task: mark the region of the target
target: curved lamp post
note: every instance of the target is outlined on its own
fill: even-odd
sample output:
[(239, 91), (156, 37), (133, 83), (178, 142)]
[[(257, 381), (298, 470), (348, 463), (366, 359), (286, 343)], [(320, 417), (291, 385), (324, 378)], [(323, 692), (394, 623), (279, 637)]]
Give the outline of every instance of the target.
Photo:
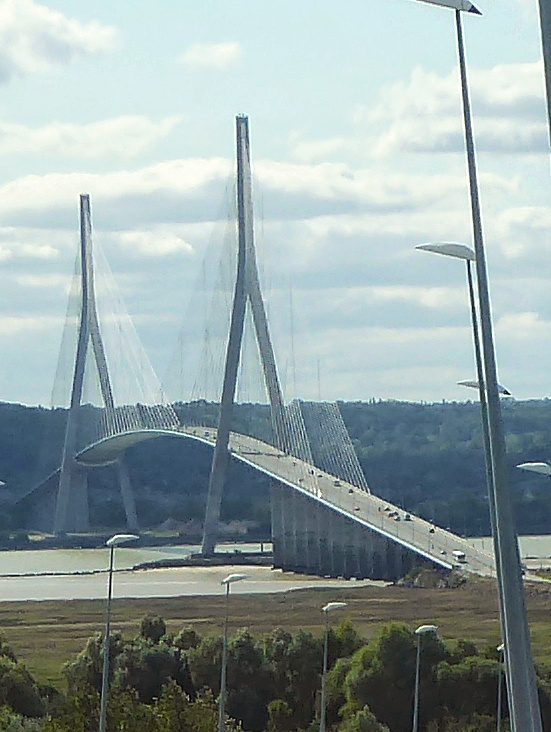
[(468, 0), (420, 0), (454, 10), (459, 62), (466, 153), (468, 170), (472, 225), (477, 279), (485, 389), (487, 402), (488, 422), (497, 537), (494, 545), (497, 550), (496, 561), (500, 599), (501, 620), (504, 638), (510, 717), (513, 732), (542, 732), (542, 727), (535, 672), (532, 656), (517, 535), (514, 523), (508, 479), (504, 430), (499, 400), (493, 331), (478, 185), (478, 181), (467, 76), (461, 13), (466, 12), (480, 15), (480, 11)]
[(325, 626), (324, 645), (323, 664), (321, 689), (320, 720), (319, 732), (325, 732), (326, 728), (326, 683), (328, 660), (329, 617), (329, 614), (334, 611), (342, 609), (348, 605), (344, 602), (330, 602), (321, 609), (325, 616)]
[(439, 626), (431, 625), (420, 625), (415, 631), (417, 638), (416, 667), (415, 679), (414, 702), (413, 717), (412, 732), (418, 732), (419, 702), (420, 670), (421, 640), (422, 636), (431, 633), (433, 634), (437, 632)]
[[(491, 456), (491, 444), (487, 397), (484, 385), (484, 371), (482, 351), (480, 343), (479, 326), (472, 271), (472, 263), (476, 261), (475, 251), (465, 244), (452, 242), (437, 242), (418, 245), (416, 249), (463, 260), (466, 264), (466, 270), (472, 332), (477, 380), (461, 380), (458, 385), (478, 389), (480, 405), (486, 473), (486, 480), (491, 530), (493, 542), (496, 571), (499, 586), (500, 618), (503, 633), (503, 620), (504, 616), (501, 584), (500, 555), (498, 543), (495, 495), (494, 491), (493, 468)], [(509, 395), (509, 390), (497, 383), (498, 394)]]
[(235, 573), (227, 576), (220, 583), (226, 587), (225, 600), (225, 611), (223, 637), (222, 664), (221, 671), (220, 693), (218, 707), (218, 732), (225, 732), (225, 712), (226, 690), (227, 665), (228, 635), (229, 598), (231, 585), (236, 582), (247, 579), (247, 575), (239, 573)]
[(106, 546), (110, 548), (110, 555), (108, 579), (108, 591), (106, 605), (106, 620), (103, 647), (103, 658), (102, 681), (100, 707), (99, 732), (105, 732), (106, 728), (107, 705), (109, 689), (110, 636), (111, 608), (112, 598), (114, 559), (115, 549), (118, 545), (137, 540), (139, 537), (132, 534), (118, 534), (113, 536), (106, 542)]

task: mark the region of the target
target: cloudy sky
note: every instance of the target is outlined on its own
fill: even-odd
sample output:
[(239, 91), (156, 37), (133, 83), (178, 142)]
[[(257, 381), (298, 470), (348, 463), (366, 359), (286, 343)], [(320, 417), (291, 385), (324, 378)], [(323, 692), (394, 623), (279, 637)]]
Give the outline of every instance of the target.
[[(224, 191), (233, 167), (234, 114), (251, 115), (258, 235), (271, 318), (281, 333), (292, 292), (296, 391), (307, 397), (354, 399), (387, 398), (420, 400), (463, 399), (470, 396), (454, 383), (474, 375), (463, 264), (412, 251), (415, 244), (431, 240), (471, 241), (452, 12), (409, 0), (284, 0), (256, 2), (249, 0), (94, 0), (0, 0), (0, 276), (2, 284), (0, 315), (0, 400), (49, 405), (78, 238), (78, 194), (91, 193), (96, 241), (101, 241), (140, 337), (159, 375), (165, 373), (206, 247), (227, 217)], [(500, 378), (520, 398), (547, 396), (551, 393), (551, 263), (549, 244), (551, 181), (536, 0), (480, 0), (483, 17), (467, 16), (465, 25)]]

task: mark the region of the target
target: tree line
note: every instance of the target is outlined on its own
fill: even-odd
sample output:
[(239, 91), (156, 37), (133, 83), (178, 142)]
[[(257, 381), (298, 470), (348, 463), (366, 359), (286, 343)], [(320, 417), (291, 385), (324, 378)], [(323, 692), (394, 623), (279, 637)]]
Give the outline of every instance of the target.
[[(169, 634), (161, 617), (145, 616), (138, 635), (127, 640), (115, 632), (110, 643), (111, 690), (108, 708), (108, 732), (216, 732), (222, 643), (220, 635), (201, 635), (191, 626)], [(257, 638), (245, 629), (236, 632), (229, 642), (227, 688), (228, 732), (318, 732), (323, 639), (301, 630), (293, 634), (278, 627), (268, 634)], [(328, 732), (409, 732), (411, 726), (416, 654), (416, 637), (412, 629), (402, 624), (387, 624), (370, 643), (360, 636), (347, 619), (329, 632)], [(424, 732), (491, 732), (495, 731), (497, 690), (500, 676), (500, 660), (495, 647), (480, 650), (468, 640), (449, 642), (432, 634), (423, 637), (420, 683), (420, 729)], [(4, 640), (0, 645), (0, 728), (5, 732), (97, 732), (104, 643), (99, 633), (90, 638), (81, 652), (64, 667), (66, 691), (41, 686), (34, 680)], [(540, 670), (539, 689), (545, 729), (551, 729), (551, 677)], [(504, 729), (508, 729), (505, 693), (503, 699)]]
[[(462, 535), (486, 535), (490, 534), (479, 406), (475, 402), (426, 404), (384, 401), (338, 403), (368, 482), (374, 492), (408, 510)], [(182, 524), (202, 521), (211, 456), (210, 448), (184, 440), (164, 438), (134, 447), (127, 454), (141, 525), (150, 529), (168, 520)], [(8, 486), (0, 491), (0, 530), (9, 531), (22, 524), (24, 517), (10, 506), (10, 499), (27, 492), (59, 464), (67, 412), (63, 410), (4, 403), (0, 405), (0, 477)], [(551, 433), (551, 400), (503, 401), (503, 410), (514, 507), (518, 530), (523, 534), (547, 533), (551, 524), (551, 503), (546, 480), (514, 469), (518, 462), (550, 459)], [(222, 520), (247, 519), (259, 534), (269, 535), (269, 482), (250, 468), (232, 463), (222, 510)], [(112, 470), (103, 468), (90, 472), (91, 520), (96, 527), (115, 527), (124, 525), (123, 509)], [(269, 410), (265, 405), (236, 405), (234, 429), (248, 434), (269, 436), (270, 425)], [(183, 422), (216, 425), (218, 408), (214, 403), (175, 404)]]

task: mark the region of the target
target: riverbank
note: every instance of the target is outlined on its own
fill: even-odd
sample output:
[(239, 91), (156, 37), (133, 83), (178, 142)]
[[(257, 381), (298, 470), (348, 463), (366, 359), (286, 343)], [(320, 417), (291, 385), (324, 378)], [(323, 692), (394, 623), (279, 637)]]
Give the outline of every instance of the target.
[[(295, 630), (302, 628), (321, 634), (323, 627), (321, 606), (328, 601), (346, 601), (349, 605), (342, 617), (348, 617), (366, 638), (373, 637), (384, 623), (405, 622), (413, 627), (425, 622), (436, 623), (443, 638), (468, 638), (481, 646), (499, 643), (499, 625), (495, 584), (491, 580), (472, 578), (456, 589), (427, 589), (387, 586), (382, 583), (367, 583), (361, 586), (353, 582), (319, 580), (273, 572), (273, 582), (280, 585), (280, 592), (247, 594), (247, 582), (237, 584), (231, 602), (230, 632), (244, 626), (261, 635), (279, 626)], [(88, 637), (102, 629), (104, 618), (104, 602), (100, 600), (71, 600), (73, 601), (17, 602), (0, 602), (0, 629), (18, 655), (42, 683), (62, 684), (61, 666), (82, 649)], [(220, 633), (225, 605), (219, 583), (215, 595), (192, 595), (163, 598), (116, 599), (113, 608), (113, 627), (127, 636), (137, 635), (141, 618), (148, 613), (161, 615), (167, 622), (169, 631), (173, 632), (190, 623), (201, 633)], [(551, 663), (551, 587), (528, 585), (527, 598), (536, 662)], [(287, 589), (302, 582), (312, 583), (307, 589), (291, 590)], [(252, 573), (268, 571), (258, 568), (251, 568)], [(163, 573), (178, 570), (154, 570)]]

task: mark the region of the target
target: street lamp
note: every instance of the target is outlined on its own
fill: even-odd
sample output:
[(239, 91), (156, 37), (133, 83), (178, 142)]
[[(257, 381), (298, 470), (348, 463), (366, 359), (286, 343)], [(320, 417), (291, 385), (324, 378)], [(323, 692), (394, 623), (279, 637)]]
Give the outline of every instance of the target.
[(233, 583), (247, 579), (247, 575), (238, 573), (227, 575), (220, 583), (226, 587), (225, 604), (225, 614), (223, 636), (223, 645), (220, 690), (219, 701), (218, 705), (219, 709), (218, 732), (225, 732), (225, 712), (226, 690), (227, 662), (228, 630), (228, 616), (230, 588)]
[(517, 468), (528, 471), (537, 473), (548, 476), (551, 476), (551, 465), (545, 462), (526, 462), (528, 463), (523, 463), (516, 466)]
[(502, 704), (502, 684), (505, 645), (502, 642), (496, 649), (499, 655), (498, 687), (497, 698), (496, 723), (496, 728), (497, 732), (501, 732)]
[(329, 620), (329, 614), (334, 611), (341, 609), (347, 606), (347, 603), (343, 602), (330, 602), (323, 607), (322, 610), (325, 615), (325, 630), (324, 643), (323, 666), (322, 675), (320, 721), (319, 732), (325, 732), (326, 728), (326, 682), (328, 659)]
[(106, 722), (107, 706), (109, 687), (110, 636), (111, 607), (113, 583), (114, 555), (116, 546), (121, 544), (139, 539), (138, 536), (131, 534), (118, 534), (113, 536), (106, 542), (106, 546), (110, 548), (110, 556), (108, 580), (108, 590), (106, 606), (106, 620), (103, 645), (103, 663), (99, 726), (99, 732), (105, 732), (106, 728)]
[[(466, 387), (471, 388), (480, 389), (480, 382), (477, 380), (464, 380), (457, 382), (457, 385)], [(498, 383), (498, 393), (503, 396), (512, 396), (512, 393), (502, 385)], [(483, 387), (483, 381), (482, 383), (482, 389)]]
[[(458, 382), (458, 385), (477, 389), (479, 394), (486, 473), (486, 480), (491, 530), (493, 541), (497, 577), (500, 584), (501, 573), (499, 569), (500, 555), (498, 544), (496, 524), (496, 509), (494, 489), (493, 471), (487, 397), (484, 385), (484, 373), (483, 360), (480, 342), (479, 327), (472, 271), (472, 263), (476, 261), (476, 256), (474, 250), (465, 244), (452, 242), (436, 242), (417, 245), (416, 249), (463, 260), (466, 264), (466, 270), (469, 301), (477, 380), (466, 380)], [(499, 595), (501, 624), (504, 618), (502, 592), (500, 587)], [(503, 385), (497, 384), (498, 394), (511, 394)]]
[(495, 512), (495, 531), (496, 566), (500, 596), (500, 606), (505, 652), (510, 716), (513, 732), (542, 732), (541, 718), (534, 665), (532, 657), (517, 535), (514, 524), (509, 486), (504, 432), (498, 388), (492, 323), (475, 154), (462, 25), (461, 12), (481, 14), (469, 0), (421, 0), (454, 10), (459, 61), (466, 152), (468, 169), (471, 211), (481, 327), (484, 379), (486, 396)]
[(420, 663), (421, 641), (422, 636), (431, 633), (433, 634), (437, 632), (439, 626), (431, 625), (423, 625), (418, 627), (415, 631), (417, 638), (416, 669), (415, 679), (414, 702), (413, 717), (412, 732), (418, 732), (419, 693), (420, 679)]

